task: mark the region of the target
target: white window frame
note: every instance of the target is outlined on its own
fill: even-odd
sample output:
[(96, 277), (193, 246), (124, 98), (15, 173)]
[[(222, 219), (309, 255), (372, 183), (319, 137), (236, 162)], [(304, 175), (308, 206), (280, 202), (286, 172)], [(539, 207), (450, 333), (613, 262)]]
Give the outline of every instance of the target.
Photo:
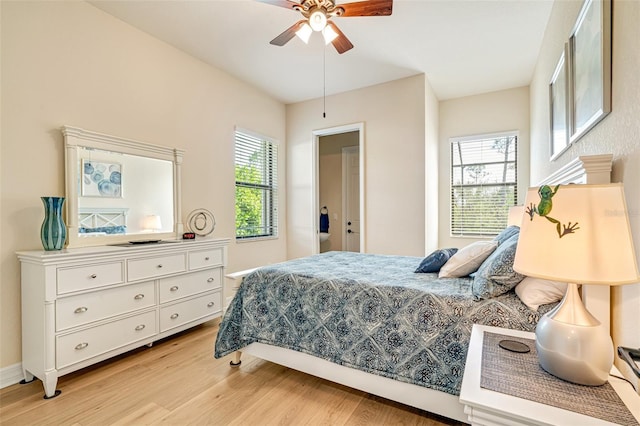
[[(256, 232), (245, 235), (240, 235), (237, 220), (235, 223), (236, 233), (236, 242), (245, 242), (266, 239), (274, 239), (278, 237), (278, 141), (251, 131), (236, 127), (234, 134), (234, 168), (235, 194), (239, 187), (264, 191), (264, 198), (262, 204), (261, 232)], [(237, 180), (235, 173), (238, 166), (248, 164), (247, 150), (254, 149), (260, 150), (261, 148), (266, 151), (260, 159), (261, 165), (260, 170), (263, 176), (261, 184)], [(236, 211), (238, 201), (236, 196), (234, 204)]]
[[(508, 131), (497, 133), (472, 135), (463, 137), (454, 137), (449, 139), (450, 145), (450, 224), (449, 229), (451, 237), (472, 237), (479, 238), (495, 236), (507, 225), (509, 208), (517, 204), (518, 194), (518, 149), (519, 131)], [(456, 165), (456, 156), (460, 154), (457, 150), (466, 143), (496, 140), (503, 138), (515, 138), (515, 148), (512, 161), (507, 159), (502, 162), (491, 161), (472, 163), (465, 165), (467, 166), (506, 164), (512, 164), (514, 168), (513, 173), (513, 180), (497, 183), (482, 183), (464, 184), (454, 183), (456, 167), (462, 167), (462, 163)], [(513, 190), (513, 201), (495, 206), (499, 222), (483, 228), (472, 227), (469, 220), (463, 217), (461, 222), (455, 223), (454, 213), (456, 198), (456, 189), (482, 187), (495, 188), (506, 187)]]

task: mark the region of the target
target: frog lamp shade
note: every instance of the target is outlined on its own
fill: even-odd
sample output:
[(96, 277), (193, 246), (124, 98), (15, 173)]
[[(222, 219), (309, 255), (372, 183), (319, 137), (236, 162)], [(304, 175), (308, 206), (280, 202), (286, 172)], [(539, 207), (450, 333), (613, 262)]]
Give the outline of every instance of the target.
[(613, 361), (613, 344), (608, 330), (584, 307), (578, 289), (578, 284), (615, 286), (640, 282), (640, 276), (636, 259), (622, 184), (601, 185), (572, 185), (544, 186), (529, 189), (525, 200), (519, 239), (513, 269), (524, 275), (568, 283), (567, 291), (560, 304), (541, 318), (536, 329), (536, 346), (539, 362), (544, 370), (564, 380), (584, 385), (596, 386), (606, 383)]

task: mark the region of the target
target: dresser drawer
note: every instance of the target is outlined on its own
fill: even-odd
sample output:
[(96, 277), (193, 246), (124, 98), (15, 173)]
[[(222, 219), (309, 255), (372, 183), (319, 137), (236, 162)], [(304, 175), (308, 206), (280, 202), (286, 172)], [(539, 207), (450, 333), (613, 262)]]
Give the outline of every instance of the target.
[(189, 258), (189, 269), (193, 270), (213, 267), (216, 266), (221, 266), (223, 263), (223, 248), (216, 248), (214, 249), (206, 250), (189, 252), (188, 256)]
[(216, 291), (197, 298), (177, 303), (167, 306), (161, 307), (160, 312), (160, 333), (190, 322), (209, 316), (220, 313), (222, 304), (221, 301), (221, 291)]
[(116, 284), (124, 282), (124, 271), (123, 262), (112, 262), (114, 263), (93, 264), (79, 267), (61, 268), (57, 269), (57, 293), (61, 294)]
[(216, 289), (222, 287), (222, 271), (220, 267), (212, 269), (161, 279), (159, 287), (160, 297), (160, 303), (163, 303), (204, 292)]
[(152, 281), (138, 284), (106, 289), (84, 294), (61, 298), (56, 301), (56, 330), (59, 331), (106, 318), (148, 307), (155, 306), (155, 286)]
[(127, 275), (129, 281), (133, 281), (151, 279), (162, 276), (186, 271), (186, 255), (182, 253), (178, 254), (139, 259), (132, 259), (127, 261)]
[(56, 368), (60, 369), (116, 349), (157, 334), (156, 311), (151, 311), (142, 314), (122, 319), (99, 326), (66, 335), (58, 336), (56, 340)]

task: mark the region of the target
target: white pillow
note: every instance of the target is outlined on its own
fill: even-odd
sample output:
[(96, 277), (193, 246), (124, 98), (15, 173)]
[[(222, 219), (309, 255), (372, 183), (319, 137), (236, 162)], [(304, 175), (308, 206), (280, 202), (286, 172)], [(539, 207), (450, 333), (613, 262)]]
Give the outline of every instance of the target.
[(537, 311), (540, 305), (556, 302), (561, 300), (566, 292), (567, 287), (567, 283), (531, 277), (526, 277), (515, 287), (515, 291), (520, 300), (532, 310)]
[(454, 278), (467, 276), (477, 270), (483, 262), (498, 246), (498, 242), (494, 241), (478, 241), (458, 250), (441, 268), (439, 274), (439, 278)]

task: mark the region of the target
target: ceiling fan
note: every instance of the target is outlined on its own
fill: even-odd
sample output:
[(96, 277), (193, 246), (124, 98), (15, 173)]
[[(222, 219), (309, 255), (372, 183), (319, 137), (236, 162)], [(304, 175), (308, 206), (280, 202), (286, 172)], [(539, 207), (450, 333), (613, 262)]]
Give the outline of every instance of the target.
[(258, 1), (276, 6), (287, 8), (301, 13), (305, 19), (299, 21), (272, 40), (270, 43), (277, 46), (283, 46), (296, 35), (307, 43), (313, 31), (322, 33), (326, 44), (331, 42), (340, 55), (351, 49), (353, 45), (340, 29), (330, 19), (334, 17), (379, 16), (388, 16), (392, 14), (392, 6), (393, 0), (366, 0), (340, 4), (336, 4), (334, 0), (301, 0), (300, 3), (290, 0), (258, 0)]

